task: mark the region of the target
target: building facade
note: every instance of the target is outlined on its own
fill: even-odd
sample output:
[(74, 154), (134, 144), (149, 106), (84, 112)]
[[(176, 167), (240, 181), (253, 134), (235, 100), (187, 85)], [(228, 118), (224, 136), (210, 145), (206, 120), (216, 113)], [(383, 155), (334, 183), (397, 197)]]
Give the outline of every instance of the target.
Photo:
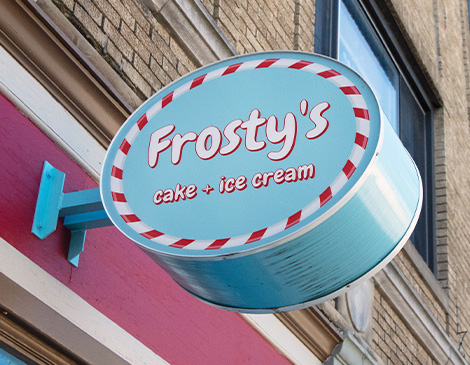
[[(2, 173), (0, 177), (0, 359), (15, 363), (168, 364), (321, 364), (466, 364), (470, 351), (470, 270), (469, 266), (470, 206), (468, 163), (470, 152), (466, 142), (470, 138), (469, 11), (467, 2), (462, 0), (291, 0), (287, 1), (225, 0), (0, 0), (0, 124)], [(236, 55), (271, 50), (288, 50), (319, 53), (339, 60), (357, 71), (372, 87), (386, 116), (419, 168), (423, 180), (424, 196), (422, 214), (413, 235), (393, 261), (371, 279), (338, 298), (302, 310), (266, 315), (243, 315), (210, 307), (187, 294), (156, 264), (113, 226), (88, 230), (78, 268), (67, 262), (70, 234), (60, 219), (57, 230), (42, 241), (31, 233), (44, 160), (65, 173), (64, 193), (97, 187), (108, 144), (129, 115), (155, 92), (199, 67)]]

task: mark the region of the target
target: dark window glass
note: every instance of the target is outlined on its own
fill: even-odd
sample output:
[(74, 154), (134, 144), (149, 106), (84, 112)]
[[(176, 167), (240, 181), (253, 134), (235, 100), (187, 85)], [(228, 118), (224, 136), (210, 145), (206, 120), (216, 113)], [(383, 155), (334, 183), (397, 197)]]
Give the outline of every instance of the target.
[[(27, 359), (22, 355), (6, 345), (6, 344), (0, 342), (0, 365), (20, 365), (33, 364), (35, 363)], [(24, 361), (21, 360), (26, 360)]]
[(344, 63), (358, 72), (368, 83), (372, 88), (385, 114), (397, 133), (399, 129), (398, 116), (398, 92), (399, 76), (398, 71), (369, 23), (360, 10), (352, 6), (348, 7), (340, 0), (339, 12), (338, 53), (338, 60)]
[(416, 227), (411, 237), (411, 240), (430, 268), (435, 272), (437, 263), (436, 260), (436, 255), (434, 231), (433, 184), (433, 161), (432, 150), (433, 142), (429, 119), (430, 119), (429, 113), (425, 112), (416, 98), (403, 79), (400, 86), (400, 138), (414, 160), (421, 174), (423, 186), (423, 205), (420, 217)]
[[(432, 111), (426, 98), (419, 90), (423, 90), (419, 85), (407, 82), (406, 77), (411, 77), (412, 71), (405, 60), (399, 59), (401, 68), (397, 66), (397, 58), (392, 56), (391, 47), (398, 51), (399, 44), (386, 44), (363, 6), (361, 0), (317, 0), (315, 46), (315, 51), (336, 58), (358, 72), (371, 86), (385, 114), (417, 165), (423, 181), (423, 206), (420, 218), (411, 240), (425, 261), (433, 272), (437, 272), (435, 234), (434, 189), (434, 167), (432, 121)], [(408, 75), (402, 72), (404, 66)], [(396, 50), (395, 55), (402, 54)]]

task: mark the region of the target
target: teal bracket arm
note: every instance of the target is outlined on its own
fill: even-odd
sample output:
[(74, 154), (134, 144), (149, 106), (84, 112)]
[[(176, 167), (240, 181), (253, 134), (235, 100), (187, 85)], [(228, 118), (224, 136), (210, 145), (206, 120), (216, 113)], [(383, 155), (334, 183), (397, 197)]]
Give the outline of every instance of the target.
[(32, 231), (38, 238), (43, 239), (56, 230), (58, 219), (60, 217), (64, 217), (64, 226), (71, 231), (71, 240), (69, 250), (68, 259), (74, 266), (78, 266), (79, 254), (83, 251), (86, 233), (87, 229), (110, 226), (112, 224), (104, 209), (101, 199), (99, 188), (68, 193), (63, 193), (63, 189), (65, 178), (65, 173), (55, 168), (45, 160), (42, 173), (35, 214), (33, 222)]

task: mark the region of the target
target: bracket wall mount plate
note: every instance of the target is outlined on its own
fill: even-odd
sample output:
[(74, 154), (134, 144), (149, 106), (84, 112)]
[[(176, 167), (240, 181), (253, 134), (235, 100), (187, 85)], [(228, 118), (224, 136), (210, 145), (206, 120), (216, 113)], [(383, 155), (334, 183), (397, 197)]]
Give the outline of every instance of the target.
[(38, 196), (32, 229), (32, 233), (36, 235), (39, 239), (44, 239), (56, 230), (59, 217), (64, 217), (64, 226), (71, 231), (71, 238), (68, 256), (68, 261), (72, 264), (77, 267), (80, 253), (84, 250), (84, 244), (87, 229), (111, 226), (112, 224), (108, 216), (103, 207), (99, 188), (85, 190), (68, 193), (64, 193), (63, 189), (65, 178), (65, 173), (53, 167), (49, 162), (45, 161), (43, 168)]

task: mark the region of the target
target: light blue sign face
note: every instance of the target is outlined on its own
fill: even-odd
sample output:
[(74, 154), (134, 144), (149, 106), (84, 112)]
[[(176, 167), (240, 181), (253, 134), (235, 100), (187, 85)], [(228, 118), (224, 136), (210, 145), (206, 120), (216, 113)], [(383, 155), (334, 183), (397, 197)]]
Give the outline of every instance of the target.
[(272, 52), (242, 56), (211, 65), (182, 78), (154, 95), (131, 116), (116, 135), (108, 151), (102, 174), (101, 189), (105, 209), (116, 226), (131, 239), (151, 249), (175, 255), (206, 256), (233, 253), (285, 240), (324, 215), (349, 192), (365, 171), (376, 151), (380, 133), (379, 110), (373, 92), (356, 73), (333, 60), (309, 54), (290, 52)]

